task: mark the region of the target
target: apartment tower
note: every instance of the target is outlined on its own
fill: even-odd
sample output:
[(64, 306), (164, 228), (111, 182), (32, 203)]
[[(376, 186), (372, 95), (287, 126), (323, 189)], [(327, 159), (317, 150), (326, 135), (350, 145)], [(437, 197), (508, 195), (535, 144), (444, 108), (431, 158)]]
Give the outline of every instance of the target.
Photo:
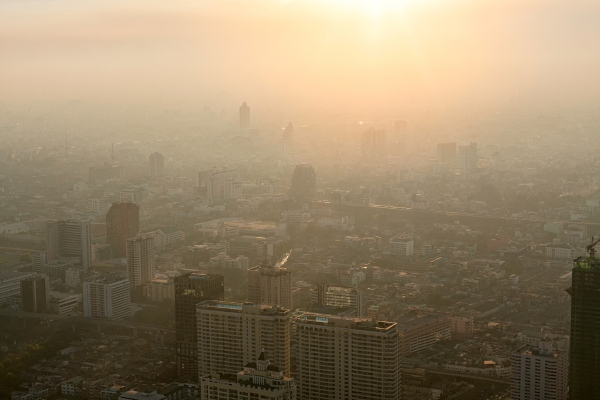
[(198, 370), (200, 378), (214, 372), (235, 374), (247, 364), (257, 359), (264, 350), (266, 358), (270, 360), (282, 370), (284, 376), (290, 376), (290, 336), (291, 332), (290, 317), (290, 311), (279, 307), (263, 306), (248, 304), (213, 301), (207, 301), (197, 305)]
[(84, 282), (83, 287), (83, 297), (84, 317), (104, 318), (118, 320), (130, 315), (131, 311), (130, 286), (128, 279), (112, 278), (105, 278), (90, 282)]
[(292, 298), (292, 289), (291, 272), (286, 268), (265, 263), (248, 269), (248, 301), (257, 304), (275, 306), (279, 306), (290, 310), (293, 309)]
[(155, 262), (154, 258), (155, 254), (154, 235), (146, 233), (141, 233), (127, 240), (126, 245), (126, 253), (128, 273), (130, 283), (133, 294), (138, 298), (147, 295), (147, 289), (149, 282), (154, 278)]
[(51, 221), (47, 223), (47, 261), (51, 261), (65, 259), (80, 264), (85, 269), (91, 268), (92, 264), (91, 230), (89, 221), (61, 220), (56, 221)]
[(294, 319), (296, 340), (298, 348), (298, 381), (299, 387), (298, 398), (305, 400), (342, 399), (379, 400), (401, 400), (400, 349), (400, 337), (394, 322), (380, 322), (315, 314), (304, 314)]
[(512, 377), (511, 382), (511, 400), (568, 400), (568, 353), (564, 350), (554, 349), (552, 341), (540, 340), (537, 345), (527, 344), (512, 353), (511, 358)]
[(224, 300), (224, 277), (220, 275), (212, 275), (197, 273), (189, 273), (184, 275), (176, 277), (174, 281), (175, 289), (175, 318), (176, 340), (176, 360), (178, 377), (187, 382), (194, 382), (198, 380), (197, 332), (196, 304), (209, 300)]

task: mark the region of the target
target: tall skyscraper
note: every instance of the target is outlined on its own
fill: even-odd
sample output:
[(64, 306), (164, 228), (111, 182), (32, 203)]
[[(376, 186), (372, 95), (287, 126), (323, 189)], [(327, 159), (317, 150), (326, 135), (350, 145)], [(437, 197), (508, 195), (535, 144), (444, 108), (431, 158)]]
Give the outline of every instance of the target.
[(308, 201), (314, 198), (316, 194), (316, 174), (314, 169), (311, 164), (304, 164), (304, 163), (296, 166), (292, 175), (291, 179), (290, 196), (297, 201)]
[(240, 128), (241, 130), (245, 130), (249, 129), (250, 125), (250, 108), (245, 101), (244, 101), (242, 105), (239, 107), (239, 120)]
[(42, 313), (47, 311), (49, 306), (50, 296), (49, 278), (44, 275), (38, 275), (29, 277), (20, 281), (21, 291), (21, 309), (25, 312)]
[(580, 257), (574, 260), (572, 272), (572, 287), (567, 290), (571, 295), (571, 323), (569, 385), (569, 400), (579, 400), (596, 399), (600, 393), (600, 259), (593, 257)]
[(126, 240), (126, 253), (129, 281), (131, 286), (132, 292), (136, 298), (144, 297), (147, 293), (147, 285), (154, 278), (155, 262), (154, 258), (155, 252), (154, 235), (146, 233), (141, 233), (132, 238)]
[(373, 158), (378, 160), (383, 157), (387, 157), (387, 135), (385, 130), (376, 130), (372, 127), (365, 131), (362, 136), (361, 149), (364, 158)]
[(537, 345), (528, 344), (513, 352), (511, 358), (512, 377), (511, 382), (511, 400), (568, 400), (568, 355), (566, 350), (555, 349), (551, 340), (540, 340)]
[(457, 156), (457, 147), (455, 141), (450, 143), (439, 143), (437, 146), (437, 155), (438, 161), (442, 163), (455, 161)]
[(113, 204), (106, 215), (107, 237), (107, 243), (111, 245), (113, 257), (117, 258), (126, 256), (126, 245), (127, 239), (134, 237), (139, 233), (140, 228), (139, 209), (139, 205), (128, 202), (118, 202)]
[(104, 318), (118, 320), (130, 315), (131, 311), (130, 287), (128, 279), (112, 278), (106, 278), (83, 283), (83, 297), (84, 317)]
[(159, 177), (164, 175), (164, 157), (161, 153), (155, 152), (149, 156), (150, 171), (150, 175), (153, 177)]
[(343, 399), (384, 400), (401, 400), (400, 350), (400, 337), (394, 322), (380, 322), (315, 314), (304, 314), (294, 319), (298, 354), (298, 370), (299, 398), (305, 400)]
[(464, 172), (472, 172), (477, 170), (477, 162), (478, 158), (477, 151), (477, 143), (471, 143), (471, 144), (458, 147), (458, 155), (459, 169)]
[(292, 289), (291, 272), (286, 268), (264, 263), (248, 269), (248, 300), (253, 303), (259, 305), (279, 306), (291, 310), (293, 309), (292, 298)]
[(52, 261), (62, 259), (67, 259), (76, 263), (80, 263), (84, 269), (89, 269), (92, 265), (91, 230), (89, 221), (61, 220), (57, 221), (51, 221), (47, 223), (47, 260)]
[(291, 332), (290, 311), (279, 307), (262, 306), (246, 304), (214, 301), (210, 301), (197, 304), (198, 371), (201, 377), (214, 372), (221, 372), (234, 374), (243, 369), (246, 364), (257, 359), (264, 350), (266, 358), (270, 360), (282, 370), (285, 376), (290, 376), (290, 336)]
[(224, 300), (224, 277), (220, 275), (211, 275), (196, 273), (189, 273), (175, 278), (175, 318), (176, 340), (176, 357), (178, 377), (187, 382), (194, 382), (198, 380), (197, 334), (197, 325), (196, 305), (207, 300)]

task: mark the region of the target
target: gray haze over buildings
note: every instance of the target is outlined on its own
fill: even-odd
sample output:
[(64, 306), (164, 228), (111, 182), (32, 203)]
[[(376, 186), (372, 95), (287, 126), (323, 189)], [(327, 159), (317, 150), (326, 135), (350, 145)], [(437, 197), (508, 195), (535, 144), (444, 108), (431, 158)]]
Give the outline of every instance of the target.
[(0, 1), (0, 399), (166, 399), (263, 398), (283, 400), (368, 399), (568, 399), (591, 399), (598, 398), (600, 344), (593, 341), (599, 309), (600, 263), (595, 257), (600, 230), (600, 158), (598, 154), (600, 83), (600, 3), (593, 1), (348, 0), (117, 1), (25, 1)]

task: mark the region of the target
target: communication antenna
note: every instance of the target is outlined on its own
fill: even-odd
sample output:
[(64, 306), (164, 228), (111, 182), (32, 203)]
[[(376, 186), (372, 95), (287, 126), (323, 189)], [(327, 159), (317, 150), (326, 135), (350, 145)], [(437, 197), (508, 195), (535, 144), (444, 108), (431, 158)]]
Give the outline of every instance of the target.
[(595, 247), (599, 242), (600, 244), (600, 237), (598, 240), (594, 241), (594, 237), (592, 237), (592, 243), (585, 247), (588, 253), (590, 258), (594, 259), (595, 257), (596, 251)]

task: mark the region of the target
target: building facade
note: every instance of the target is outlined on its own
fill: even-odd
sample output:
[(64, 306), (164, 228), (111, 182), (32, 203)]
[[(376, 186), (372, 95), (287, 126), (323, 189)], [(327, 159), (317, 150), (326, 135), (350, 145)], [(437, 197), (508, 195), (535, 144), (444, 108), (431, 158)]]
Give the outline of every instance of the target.
[(571, 295), (571, 337), (570, 344), (569, 395), (571, 400), (583, 400), (597, 398), (597, 394), (600, 393), (600, 336), (598, 332), (600, 328), (600, 259), (585, 257), (575, 259), (572, 271), (572, 287), (567, 290)]
[(129, 280), (132, 291), (136, 292), (138, 296), (147, 294), (148, 284), (154, 277), (155, 269), (155, 260), (154, 235), (145, 233), (139, 234), (134, 237), (127, 240), (126, 245), (126, 253), (128, 273)]
[(207, 300), (224, 300), (224, 277), (220, 275), (212, 275), (197, 273), (190, 273), (175, 278), (174, 282), (175, 296), (175, 318), (176, 340), (176, 358), (178, 378), (188, 382), (196, 382), (198, 378), (197, 331), (197, 322), (196, 305)]
[(282, 369), (284, 376), (290, 376), (290, 342), (291, 338), (290, 311), (279, 307), (263, 306), (248, 304), (213, 301), (207, 301), (197, 305), (198, 370), (199, 378), (215, 372), (220, 372), (234, 374), (243, 369), (244, 365), (257, 359), (264, 350), (267, 358), (271, 360)]
[(128, 202), (118, 202), (113, 204), (106, 215), (107, 239), (107, 243), (111, 245), (113, 258), (121, 258), (125, 257), (126, 251), (126, 245), (127, 239), (134, 237), (139, 233), (140, 228), (139, 205)]
[(36, 276), (29, 277), (20, 281), (21, 291), (21, 310), (25, 312), (42, 313), (49, 311), (50, 294), (49, 279), (46, 275), (38, 275)]
[(366, 311), (364, 297), (362, 291), (356, 288), (330, 285), (318, 285), (316, 291), (311, 293), (311, 302), (319, 306), (330, 306), (334, 307), (356, 309), (356, 317), (366, 317)]
[(554, 349), (552, 341), (540, 340), (537, 345), (528, 344), (513, 352), (511, 356), (512, 373), (511, 384), (511, 400), (569, 400), (568, 387), (568, 352)]
[(85, 270), (92, 266), (92, 247), (91, 230), (90, 221), (60, 220), (58, 221), (50, 221), (47, 225), (47, 260), (51, 261), (63, 259), (67, 259), (75, 263), (80, 263)]
[(156, 152), (149, 155), (150, 173), (151, 177), (159, 177), (164, 175), (164, 156), (160, 153)]
[(458, 147), (458, 157), (459, 169), (463, 172), (473, 172), (477, 170), (477, 163), (478, 159), (477, 148), (477, 143), (471, 143), (468, 145), (463, 145)]
[(414, 255), (414, 240), (407, 240), (399, 238), (391, 238), (389, 241), (389, 252), (393, 255), (398, 256), (409, 257)]
[(252, 268), (248, 269), (248, 300), (255, 304), (278, 306), (291, 310), (293, 308), (291, 272), (286, 268), (273, 265), (261, 264)]
[(295, 167), (291, 178), (290, 195), (294, 200), (301, 201), (307, 201), (313, 199), (316, 194), (316, 174), (312, 164), (300, 164)]
[(401, 400), (400, 350), (400, 337), (394, 322), (380, 322), (350, 318), (332, 317), (327, 315), (305, 314), (294, 320), (298, 351), (298, 398), (305, 400), (342, 399), (385, 400)]
[(89, 282), (84, 282), (83, 287), (83, 304), (85, 317), (104, 318), (116, 320), (121, 319), (131, 314), (130, 285), (128, 279), (114, 279), (107, 278)]

